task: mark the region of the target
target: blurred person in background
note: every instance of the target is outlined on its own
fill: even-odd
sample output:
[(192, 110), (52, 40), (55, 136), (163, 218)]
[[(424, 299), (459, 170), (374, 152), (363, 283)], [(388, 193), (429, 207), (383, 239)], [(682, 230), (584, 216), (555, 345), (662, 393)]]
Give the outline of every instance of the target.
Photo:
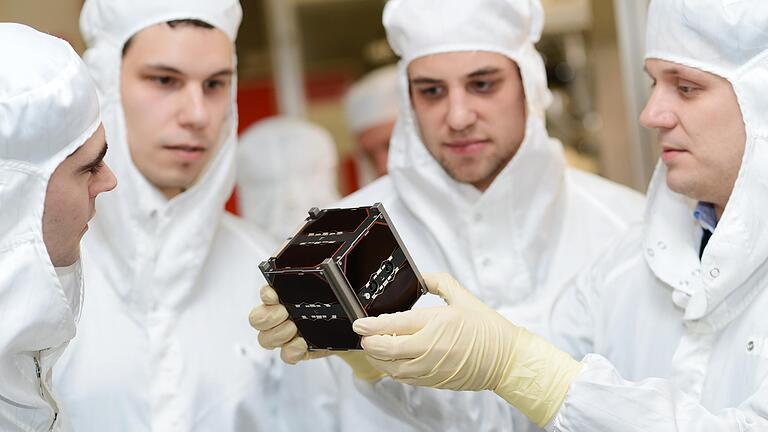
[(77, 431), (272, 431), (276, 408), (281, 404), (278, 373), (272, 369), (272, 357), (259, 347), (245, 319), (250, 302), (258, 301), (258, 288), (264, 281), (256, 265), (268, 255), (269, 245), (258, 244), (246, 223), (223, 210), (234, 185), (237, 130), (235, 40), (242, 14), (239, 1), (168, 0), (158, 1), (86, 0), (79, 23), (88, 48), (84, 56), (98, 86), (113, 168), (121, 182), (120, 192), (100, 204), (84, 247), (85, 281), (101, 288), (86, 299), (80, 332), (53, 377)]
[[(543, 61), (534, 46), (542, 32), (544, 14), (539, 0), (487, 0), (468, 2), (461, 0), (390, 0), (385, 7), (383, 20), (390, 45), (401, 58), (398, 71), (400, 114), (392, 137), (388, 163), (389, 174), (342, 201), (340, 206), (360, 206), (382, 201), (420, 272), (446, 271), (454, 274), (465, 287), (502, 315), (511, 317), (545, 335), (549, 307), (568, 281), (596, 258), (627, 229), (642, 220), (644, 199), (639, 193), (594, 175), (566, 167), (561, 143), (546, 133), (544, 112), (550, 101)], [(424, 430), (471, 430), (506, 429), (528, 426), (527, 419), (516, 416), (491, 393), (450, 392), (407, 386), (386, 378), (370, 384), (359, 380), (352, 383), (370, 399), (399, 418)], [(251, 314), (265, 347), (280, 347), (289, 363), (309, 358), (305, 341), (296, 335), (295, 326), (276, 313), (281, 307), (267, 297)], [(436, 296), (423, 296), (416, 308), (443, 304)], [(369, 364), (353, 364), (358, 375), (376, 376), (362, 373)]]
[(273, 251), (300, 227), (312, 207), (324, 208), (340, 200), (337, 186), (338, 172), (338, 160), (336, 146), (330, 133), (321, 127), (305, 120), (282, 116), (267, 119), (257, 122), (240, 135), (237, 153), (237, 193), (239, 214), (247, 221), (258, 227), (275, 241)]
[(0, 28), (0, 56), (7, 60), (0, 70), (0, 431), (70, 431), (66, 409), (62, 412), (51, 384), (54, 364), (75, 335), (83, 298), (83, 283), (80, 259), (80, 242), (94, 213), (95, 200), (99, 194), (114, 189), (117, 181), (103, 160), (107, 150), (96, 89), (85, 65), (67, 42), (19, 24), (1, 23)]
[(358, 80), (348, 90), (343, 101), (348, 126), (354, 136), (356, 146), (354, 155), (358, 172), (358, 183), (361, 188), (376, 179), (387, 174), (387, 159), (389, 144), (394, 126), (398, 116), (398, 108), (397, 65), (390, 65), (376, 69)]

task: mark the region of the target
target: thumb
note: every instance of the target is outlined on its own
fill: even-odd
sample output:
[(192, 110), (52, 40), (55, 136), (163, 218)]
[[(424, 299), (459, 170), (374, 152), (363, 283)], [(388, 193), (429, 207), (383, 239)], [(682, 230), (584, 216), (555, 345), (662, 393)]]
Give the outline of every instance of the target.
[(428, 290), (431, 293), (439, 296), (449, 305), (457, 303), (467, 292), (449, 273), (424, 273), (423, 277)]
[(423, 328), (431, 319), (435, 314), (435, 308), (427, 308), (423, 309), (415, 309), (407, 311), (390, 314), (383, 314), (376, 317), (367, 317), (356, 320), (353, 324), (353, 330), (361, 336), (386, 335), (409, 335), (417, 332)]

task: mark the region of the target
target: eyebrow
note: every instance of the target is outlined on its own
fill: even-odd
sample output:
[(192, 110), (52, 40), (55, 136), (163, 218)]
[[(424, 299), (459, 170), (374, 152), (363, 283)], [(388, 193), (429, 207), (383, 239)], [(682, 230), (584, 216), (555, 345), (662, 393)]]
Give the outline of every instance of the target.
[[(686, 69), (674, 66), (669, 66), (664, 68), (660, 72), (661, 75), (676, 77), (689, 81), (696, 82), (703, 85), (707, 79), (706, 73), (703, 72), (694, 68)], [(648, 76), (653, 80), (653, 76), (646, 66), (642, 68)]]
[(93, 169), (100, 165), (103, 161), (103, 160), (106, 155), (108, 149), (108, 145), (106, 140), (102, 149), (98, 155), (90, 162), (82, 166), (79, 171), (84, 173)]
[[(166, 72), (180, 75), (184, 75), (184, 72), (176, 68), (169, 66), (161, 64), (147, 64), (146, 67)], [(222, 76), (230, 76), (234, 74), (233, 70), (229, 68), (225, 68), (214, 73), (208, 76), (210, 78)]]
[[(477, 78), (495, 74), (500, 72), (502, 70), (496, 67), (489, 66), (474, 71), (466, 75), (467, 78)], [(422, 77), (417, 77), (409, 81), (412, 84), (439, 84), (445, 82), (442, 80), (432, 78)]]
[(438, 79), (423, 77), (418, 77), (411, 80), (410, 81), (411, 84), (438, 84), (443, 83), (443, 81)]
[(500, 70), (500, 69), (496, 67), (492, 67), (488, 66), (490, 67), (485, 67), (475, 71), (467, 75), (467, 77), (471, 78), (475, 78), (483, 76), (495, 74), (501, 71)]
[[(664, 67), (659, 73), (659, 75), (675, 76), (679, 76), (681, 74), (681, 70), (676, 67)], [(645, 66), (643, 66), (643, 70), (650, 79), (655, 79), (654, 76), (649, 69)]]
[(681, 71), (679, 68), (673, 67), (668, 67), (661, 70), (661, 73), (667, 75), (680, 75)]

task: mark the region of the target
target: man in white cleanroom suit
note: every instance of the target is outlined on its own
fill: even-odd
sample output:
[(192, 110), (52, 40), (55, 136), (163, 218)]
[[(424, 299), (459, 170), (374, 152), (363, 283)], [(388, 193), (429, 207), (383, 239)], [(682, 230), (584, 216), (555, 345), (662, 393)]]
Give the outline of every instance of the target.
[[(392, 139), (389, 157), (389, 175), (344, 200), (341, 205), (355, 206), (382, 201), (421, 272), (447, 271), (453, 274), (478, 297), (505, 316), (514, 317), (539, 332), (544, 332), (548, 306), (566, 282), (596, 258), (631, 225), (642, 219), (643, 200), (639, 194), (591, 174), (566, 168), (561, 144), (548, 136), (544, 124), (544, 111), (550, 100), (542, 58), (534, 47), (543, 27), (543, 11), (539, 1), (486, 0), (469, 2), (461, 0), (391, 0), (386, 5), (383, 19), (390, 45), (400, 56), (401, 113)], [(408, 401), (410, 412), (397, 415), (433, 431), (449, 425), (456, 430), (489, 429), (515, 421), (508, 409), (499, 406), (493, 395), (443, 392), (405, 387), (386, 378), (374, 385), (358, 385), (381, 406)], [(254, 309), (256, 327), (264, 331), (261, 337), (266, 347), (276, 347), (288, 342), (288, 359), (294, 361), (306, 357), (302, 339), (285, 340), (295, 335), (284, 331), (269, 305)], [(427, 296), (419, 305), (442, 303)]]
[(245, 319), (251, 303), (258, 301), (258, 288), (264, 283), (257, 266), (269, 253), (249, 236), (247, 225), (222, 210), (234, 186), (236, 142), (236, 84), (234, 42), (242, 14), (238, 0), (209, 1), (191, 0), (150, 1), (86, 0), (81, 17), (81, 28), (88, 47), (84, 57), (99, 87), (108, 140), (113, 151), (109, 159), (121, 181), (120, 193), (100, 203), (84, 252), (86, 282), (101, 288), (86, 300), (81, 330), (56, 377), (65, 406), (71, 413), (77, 431), (268, 431), (281, 400), (269, 354), (260, 348)]
[(563, 352), (494, 313), (446, 275), (430, 276), (429, 289), (442, 295), (450, 305), (427, 313), (412, 313), (355, 322), (356, 330), (370, 336), (363, 343), (374, 364), (408, 383), (463, 390), (492, 390), (547, 430), (564, 432), (577, 431), (768, 431), (768, 243), (768, 181), (766, 175), (768, 161), (768, 33), (768, 4), (759, 0), (653, 0), (648, 15), (645, 69), (655, 84), (640, 121), (647, 127), (658, 130), (662, 156), (649, 187), (649, 203), (644, 224), (633, 229), (570, 286), (551, 314), (553, 340), (572, 354)]
[(80, 262), (80, 242), (92, 216), (97, 195), (115, 188), (116, 178), (102, 160), (107, 149), (95, 86), (85, 66), (67, 42), (19, 24), (1, 23), (0, 28), (0, 56), (6, 60), (0, 70), (0, 431), (69, 431), (66, 411), (62, 413), (51, 385), (51, 369), (74, 335), (81, 310), (83, 290)]
[(312, 207), (327, 207), (340, 199), (337, 186), (338, 174), (338, 160), (336, 146), (330, 133), (321, 127), (305, 120), (284, 116), (265, 119), (251, 126), (240, 135), (237, 153), (237, 192), (238, 208), (242, 218), (260, 228), (279, 245), (298, 230)]
[(394, 126), (398, 116), (398, 69), (396, 65), (387, 65), (370, 72), (354, 83), (345, 94), (343, 101), (347, 124), (354, 137), (359, 171), (358, 175), (361, 186), (367, 185), (373, 180), (386, 174), (389, 144)]

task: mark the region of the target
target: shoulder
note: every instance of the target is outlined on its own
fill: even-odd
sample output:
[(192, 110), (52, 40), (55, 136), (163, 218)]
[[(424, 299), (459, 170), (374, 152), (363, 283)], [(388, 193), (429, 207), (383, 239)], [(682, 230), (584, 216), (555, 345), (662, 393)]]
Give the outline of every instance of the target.
[(595, 260), (591, 268), (592, 272), (600, 275), (601, 279), (614, 280), (619, 274), (623, 274), (627, 267), (639, 263), (644, 264), (643, 247), (644, 226), (641, 224), (634, 224), (615, 239), (606, 249), (605, 253), (601, 254), (599, 258)]
[(595, 350), (599, 337), (597, 333), (607, 320), (616, 320), (615, 312), (621, 304), (638, 300), (641, 292), (652, 279), (648, 277), (649, 272), (642, 253), (642, 227), (638, 225), (627, 230), (620, 236), (594, 261), (564, 286), (562, 290), (551, 299), (551, 308), (548, 315), (549, 331), (555, 343), (576, 357), (580, 357)]
[(599, 176), (576, 169), (570, 168), (566, 172), (566, 177), (570, 194), (573, 201), (582, 211), (600, 215), (608, 221), (612, 221), (618, 224), (628, 226), (634, 223), (642, 221), (645, 207), (645, 196), (637, 191)]
[(376, 203), (382, 203), (389, 217), (393, 220), (399, 231), (403, 224), (410, 226), (414, 225), (417, 220), (412, 213), (399, 194), (390, 176), (384, 176), (349, 195), (334, 205), (335, 207), (344, 208), (370, 206)]
[(627, 205), (643, 206), (645, 202), (645, 196), (641, 193), (635, 190), (597, 175), (573, 168), (566, 169), (566, 177), (572, 185), (575, 192), (592, 196), (594, 199), (606, 202), (619, 198), (627, 201)]
[(239, 217), (228, 212), (225, 212), (221, 219), (219, 230), (217, 235), (218, 241), (225, 242), (228, 249), (235, 249), (257, 255), (267, 257), (271, 253), (279, 246), (276, 241), (271, 238), (256, 227), (249, 224)]
[(397, 199), (398, 195), (391, 178), (388, 176), (383, 176), (355, 192), (347, 196), (336, 204), (339, 207), (347, 207), (370, 206), (377, 202), (382, 202), (385, 206)]

